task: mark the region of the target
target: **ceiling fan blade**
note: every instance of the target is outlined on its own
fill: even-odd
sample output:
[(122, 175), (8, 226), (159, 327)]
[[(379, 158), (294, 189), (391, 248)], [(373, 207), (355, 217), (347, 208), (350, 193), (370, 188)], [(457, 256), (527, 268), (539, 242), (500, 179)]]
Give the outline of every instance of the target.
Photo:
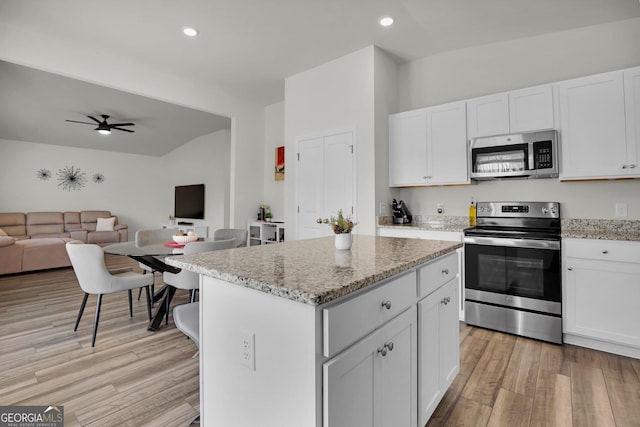
[(95, 121), (96, 123), (101, 124), (102, 122), (94, 117), (92, 116), (86, 116), (89, 118)]
[(136, 132), (135, 131), (127, 129), (117, 127), (113, 126), (110, 126), (111, 129), (114, 129), (126, 132), (132, 133)]
[(69, 119), (65, 120), (68, 122), (79, 123), (84, 124), (95, 125), (94, 123), (86, 122), (77, 121), (73, 120), (67, 120)]
[(133, 123), (115, 123), (113, 124), (109, 124), (110, 127), (121, 126), (135, 126), (135, 124)]

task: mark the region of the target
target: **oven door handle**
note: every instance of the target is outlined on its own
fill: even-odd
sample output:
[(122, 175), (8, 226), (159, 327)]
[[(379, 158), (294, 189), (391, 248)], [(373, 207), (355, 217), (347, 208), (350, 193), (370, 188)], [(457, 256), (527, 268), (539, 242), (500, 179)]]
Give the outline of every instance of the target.
[(560, 250), (560, 241), (542, 240), (519, 239), (501, 238), (483, 237), (469, 236), (464, 238), (464, 244), (470, 244), (508, 247), (521, 248), (544, 249), (553, 250)]

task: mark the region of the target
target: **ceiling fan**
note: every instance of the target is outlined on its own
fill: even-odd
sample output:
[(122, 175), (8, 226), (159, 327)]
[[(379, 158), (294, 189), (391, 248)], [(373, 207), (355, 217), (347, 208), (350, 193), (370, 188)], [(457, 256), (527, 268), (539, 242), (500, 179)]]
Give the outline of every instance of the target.
[(96, 123), (78, 121), (72, 120), (65, 120), (69, 122), (94, 125), (97, 124), (98, 126), (93, 130), (97, 130), (100, 134), (106, 135), (110, 134), (112, 129), (133, 133), (135, 131), (129, 129), (121, 128), (121, 126), (135, 126), (135, 123), (118, 123), (108, 124), (107, 119), (111, 116), (107, 115), (100, 115), (104, 119), (101, 121), (92, 116), (88, 115), (87, 117)]

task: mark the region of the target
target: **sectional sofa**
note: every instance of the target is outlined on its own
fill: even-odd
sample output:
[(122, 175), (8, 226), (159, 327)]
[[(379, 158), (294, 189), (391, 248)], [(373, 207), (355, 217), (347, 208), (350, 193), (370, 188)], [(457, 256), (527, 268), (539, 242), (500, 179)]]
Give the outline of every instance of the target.
[(86, 243), (94, 243), (102, 246), (113, 243), (128, 241), (128, 226), (123, 224), (118, 224), (117, 218), (108, 211), (100, 210), (75, 212), (34, 212), (24, 213), (20, 212), (0, 213), (0, 274), (6, 274), (69, 266), (71, 265), (65, 246), (66, 242), (73, 240), (80, 240)]

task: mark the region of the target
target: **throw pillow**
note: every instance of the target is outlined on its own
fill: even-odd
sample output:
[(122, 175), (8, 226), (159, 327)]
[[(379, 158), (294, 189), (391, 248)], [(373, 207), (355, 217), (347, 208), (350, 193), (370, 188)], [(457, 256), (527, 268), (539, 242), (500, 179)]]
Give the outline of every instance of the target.
[(112, 218), (97, 218), (96, 232), (97, 231), (113, 231), (115, 224), (115, 217), (110, 217)]
[(7, 234), (4, 230), (0, 229), (0, 236), (7, 236)]
[(9, 246), (14, 244), (16, 240), (14, 237), (8, 236), (0, 236), (0, 247), (2, 247)]

